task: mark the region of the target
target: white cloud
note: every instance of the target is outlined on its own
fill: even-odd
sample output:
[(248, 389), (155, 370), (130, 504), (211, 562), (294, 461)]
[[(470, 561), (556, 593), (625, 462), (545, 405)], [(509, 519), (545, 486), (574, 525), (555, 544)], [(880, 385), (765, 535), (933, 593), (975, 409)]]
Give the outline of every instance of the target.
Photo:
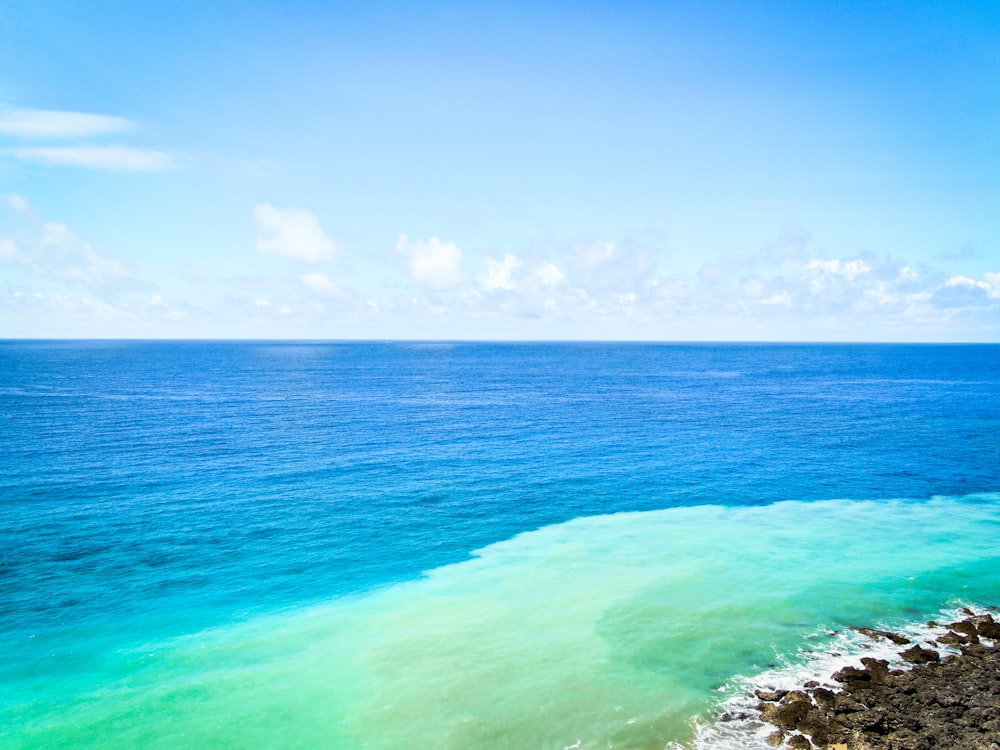
[(406, 234), (401, 234), (397, 242), (396, 249), (400, 255), (407, 258), (411, 276), (417, 283), (436, 290), (446, 290), (456, 287), (463, 280), (462, 265), (462, 251), (456, 244), (443, 241), (437, 237), (424, 240), (410, 241)]
[(805, 264), (806, 268), (811, 271), (817, 271), (825, 275), (832, 276), (839, 276), (851, 280), (855, 279), (862, 275), (870, 273), (873, 270), (869, 264), (861, 260), (842, 261), (838, 259), (828, 260), (817, 260), (812, 260)]
[(16, 237), (0, 237), (0, 261), (20, 266), (36, 276), (87, 287), (93, 290), (104, 290), (127, 282), (135, 285), (133, 270), (124, 260), (101, 254), (63, 223), (42, 220), (29, 202), (21, 196), (6, 196), (6, 205), (25, 218)]
[(68, 111), (25, 109), (12, 110), (0, 111), (0, 134), (32, 139), (55, 138), (84, 137), (119, 132), (133, 127), (132, 121), (121, 117)]
[(487, 276), (484, 282), (484, 287), (490, 291), (504, 290), (511, 291), (515, 290), (516, 286), (511, 279), (512, 273), (523, 264), (516, 255), (507, 253), (502, 261), (497, 261), (490, 257), (485, 258), (487, 269)]
[(781, 306), (789, 309), (792, 305), (792, 300), (791, 295), (786, 291), (784, 291), (760, 300), (761, 304)]
[(621, 253), (620, 249), (617, 243), (609, 241), (596, 241), (591, 243), (579, 245), (575, 248), (578, 257), (587, 267), (595, 267), (613, 261), (619, 257)]
[(133, 275), (129, 266), (122, 260), (101, 255), (87, 242), (83, 240), (64, 224), (47, 221), (43, 226), (39, 243), (34, 257), (29, 258), (29, 262), (44, 273), (67, 281), (76, 282), (93, 287), (100, 287), (113, 282), (130, 279)]
[(20, 253), (16, 244), (10, 238), (0, 238), (0, 262), (16, 263), (20, 257)]
[(989, 293), (993, 292), (990, 284), (984, 281), (980, 281), (964, 276), (955, 276), (947, 279), (945, 283), (945, 287), (962, 287), (977, 288), (985, 291)]
[(321, 296), (330, 297), (338, 299), (344, 299), (349, 297), (342, 287), (330, 278), (327, 274), (320, 271), (306, 273), (301, 275), (299, 279), (304, 285), (315, 293)]
[(536, 276), (544, 286), (555, 286), (564, 280), (565, 277), (561, 270), (553, 263), (543, 263), (536, 271)]
[(172, 158), (165, 152), (117, 146), (57, 146), (55, 147), (30, 147), (1, 149), (0, 153), (24, 160), (60, 165), (119, 171), (152, 171), (170, 169), (174, 163)]
[(991, 284), (962, 276), (950, 277), (943, 285), (934, 291), (929, 300), (935, 307), (951, 311), (965, 309), (979, 309), (997, 306), (992, 300), (1000, 296), (994, 293)]
[(31, 205), (29, 201), (22, 196), (15, 194), (8, 194), (2, 197), (4, 202), (9, 208), (17, 213), (24, 215), (28, 214), (31, 210)]
[(257, 229), (256, 247), (259, 252), (311, 263), (335, 261), (340, 253), (336, 244), (325, 235), (317, 217), (312, 213), (302, 208), (279, 208), (267, 203), (257, 205), (254, 209), (254, 216)]
[(589, 243), (577, 244), (568, 257), (568, 272), (566, 276), (573, 283), (586, 289), (598, 298), (611, 302), (622, 299), (621, 295), (635, 293), (642, 296), (642, 291), (655, 277), (655, 261), (641, 244), (628, 240), (620, 242), (602, 240)]

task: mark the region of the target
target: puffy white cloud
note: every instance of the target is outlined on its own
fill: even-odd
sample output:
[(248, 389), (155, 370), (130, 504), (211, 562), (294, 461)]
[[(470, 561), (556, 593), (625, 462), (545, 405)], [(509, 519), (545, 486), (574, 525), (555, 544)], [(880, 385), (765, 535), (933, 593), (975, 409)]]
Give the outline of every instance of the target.
[(410, 240), (406, 234), (401, 234), (397, 242), (396, 249), (399, 254), (407, 259), (411, 277), (418, 283), (435, 290), (444, 290), (451, 289), (459, 285), (463, 279), (462, 265), (463, 255), (461, 250), (455, 243), (445, 242), (435, 236), (425, 240)]
[(554, 263), (544, 263), (536, 269), (535, 275), (542, 284), (549, 287), (556, 286), (566, 278), (563, 273)]
[(1, 153), (23, 160), (34, 161), (51, 164), (118, 171), (153, 171), (169, 169), (174, 165), (173, 159), (167, 154), (161, 151), (137, 149), (120, 146), (57, 146), (53, 147), (27, 147), (1, 149)]
[(339, 254), (338, 246), (324, 233), (317, 217), (309, 211), (301, 208), (279, 208), (267, 203), (256, 205), (253, 211), (257, 230), (256, 248), (259, 252), (309, 263), (322, 263), (336, 260)]
[(516, 287), (511, 278), (514, 271), (522, 265), (520, 259), (515, 255), (507, 253), (502, 261), (497, 261), (490, 257), (485, 257), (485, 263), (487, 267), (487, 275), (483, 283), (485, 289), (489, 291), (496, 291), (500, 290), (513, 291)]
[(0, 110), (0, 134), (33, 139), (83, 137), (120, 132), (133, 126), (132, 121), (121, 117), (68, 111), (27, 109)]

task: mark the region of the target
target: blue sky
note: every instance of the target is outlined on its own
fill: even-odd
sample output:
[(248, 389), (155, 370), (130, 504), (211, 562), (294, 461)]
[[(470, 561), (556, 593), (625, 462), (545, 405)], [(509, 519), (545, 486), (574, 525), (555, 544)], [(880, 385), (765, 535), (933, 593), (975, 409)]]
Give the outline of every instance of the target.
[(1000, 337), (1000, 6), (995, 3), (777, 2), (472, 4), (468, 3), (171, 2), (119, 3), (6, 0), (0, 17), (0, 337), (174, 337), (999, 341)]

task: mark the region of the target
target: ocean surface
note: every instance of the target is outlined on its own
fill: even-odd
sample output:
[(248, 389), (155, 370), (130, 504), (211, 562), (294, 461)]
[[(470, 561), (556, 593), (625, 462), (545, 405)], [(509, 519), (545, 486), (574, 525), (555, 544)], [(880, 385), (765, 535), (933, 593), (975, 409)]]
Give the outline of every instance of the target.
[(906, 626), (953, 606), (1000, 604), (1000, 346), (178, 342), (7, 342), (0, 342), (0, 748), (294, 748), (496, 750), (712, 747), (712, 712), (743, 680), (808, 658), (825, 632), (853, 625)]

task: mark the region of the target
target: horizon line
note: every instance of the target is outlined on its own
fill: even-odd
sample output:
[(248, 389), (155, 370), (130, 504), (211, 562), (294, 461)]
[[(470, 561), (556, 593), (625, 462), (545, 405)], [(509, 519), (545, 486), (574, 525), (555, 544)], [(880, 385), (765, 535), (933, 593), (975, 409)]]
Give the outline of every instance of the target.
[(436, 338), (261, 338), (239, 337), (0, 337), (0, 343), (194, 343), (297, 343), (320, 344), (397, 344), (404, 343), (462, 344), (581, 344), (684, 345), (706, 344), (731, 345), (849, 345), (855, 346), (876, 345), (911, 346), (1000, 346), (1000, 341), (955, 341), (829, 340), (707, 339), (515, 339)]

